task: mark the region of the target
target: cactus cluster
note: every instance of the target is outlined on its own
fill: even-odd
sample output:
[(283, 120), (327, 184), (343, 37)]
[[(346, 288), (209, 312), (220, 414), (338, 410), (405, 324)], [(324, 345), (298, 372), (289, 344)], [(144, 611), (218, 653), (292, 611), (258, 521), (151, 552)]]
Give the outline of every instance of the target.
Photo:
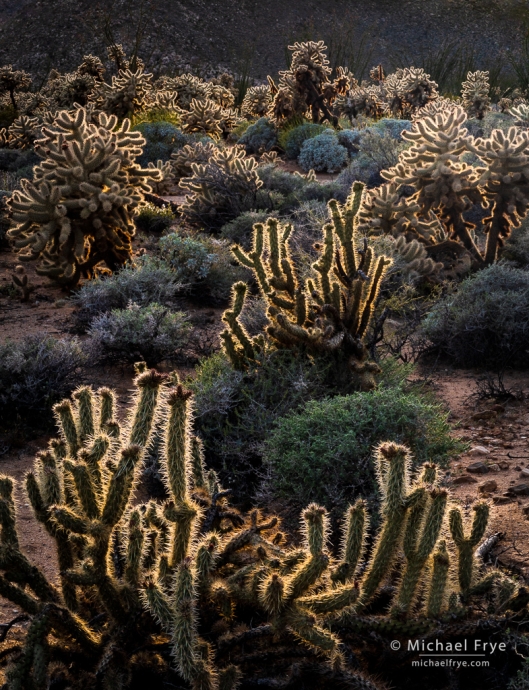
[(143, 203), (143, 193), (151, 191), (150, 180), (161, 180), (161, 171), (141, 168), (133, 161), (139, 155), (144, 141), (140, 133), (130, 131), (130, 121), (126, 120), (118, 127), (117, 116), (97, 115), (97, 125), (88, 121), (87, 109), (79, 108), (75, 112), (62, 111), (51, 126), (42, 128), (43, 138), (37, 141), (35, 148), (44, 161), (34, 167), (34, 181), (22, 180), (22, 190), (14, 192), (8, 203), (15, 225), (7, 232), (20, 252), (20, 260), (38, 260), (37, 272), (71, 285), (76, 284), (81, 276), (91, 277), (99, 264), (103, 263), (112, 270), (131, 258), (131, 239), (134, 234), (133, 211)]
[[(494, 263), (504, 240), (526, 215), (529, 204), (529, 180), (526, 176), (529, 144), (529, 132), (512, 126), (507, 133), (495, 129), (487, 139), (474, 139), (465, 127), (466, 113), (459, 104), (436, 107), (432, 104), (422, 109), (431, 113), (414, 120), (412, 130), (402, 132), (403, 139), (412, 143), (411, 147), (401, 153), (395, 166), (380, 173), (388, 183), (373, 191), (366, 197), (359, 214), (363, 230), (376, 233), (385, 232), (396, 236), (402, 233), (408, 240), (417, 239), (426, 246), (429, 256), (436, 260), (444, 254), (459, 258), (465, 251), (475, 266), (480, 267)], [(480, 222), (487, 239), (484, 245), (476, 233), (476, 225), (464, 217), (474, 204), (490, 210), (491, 214)], [(480, 159), (484, 167), (474, 167), (463, 161), (462, 156), (470, 151)], [(413, 187), (414, 193), (408, 197), (403, 197), (400, 190), (404, 184)]]
[[(374, 386), (374, 375), (380, 368), (369, 360), (367, 348), (364, 341), (374, 309), (381, 283), (390, 261), (383, 256), (376, 258), (366, 242), (360, 249), (356, 223), (364, 186), (357, 182), (345, 207), (341, 208), (337, 201), (328, 202), (332, 221), (323, 228), (323, 243), (317, 246), (322, 255), (313, 265), (314, 277), (307, 280), (305, 284), (300, 280), (290, 254), (288, 241), (293, 226), (283, 226), (273, 217), (265, 224), (255, 224), (252, 251), (247, 253), (237, 245), (231, 250), (241, 264), (253, 270), (261, 292), (268, 304), (268, 316), (270, 323), (266, 330), (268, 338), (275, 347), (306, 351), (313, 355), (328, 355), (333, 362), (338, 387), (367, 390)], [(221, 335), (226, 353), (236, 368), (245, 368), (248, 364), (257, 360), (267, 343), (262, 335), (250, 339), (239, 319), (247, 292), (248, 286), (240, 282), (234, 285), (232, 307), (224, 313), (223, 319), (228, 327)]]
[[(436, 465), (426, 462), (419, 476), (412, 478), (407, 448), (388, 442), (377, 447), (376, 461), (382, 498), (382, 522), (371, 548), (367, 548), (369, 521), (366, 504), (360, 498), (345, 514), (341, 552), (334, 558), (330, 552), (327, 511), (316, 503), (306, 507), (302, 516), (304, 539), (299, 547), (288, 546), (277, 518), (254, 510), (244, 515), (231, 506), (214, 472), (205, 470), (200, 440), (192, 434), (192, 397), (174, 375), (163, 375), (139, 365), (134, 402), (120, 424), (113, 391), (83, 387), (54, 407), (61, 435), (38, 455), (24, 486), (36, 518), (56, 544), (60, 578), (54, 583), (21, 551), (12, 478), (0, 476), (0, 594), (32, 617), (22, 649), (12, 648), (8, 676), (10, 690), (43, 690), (57, 683), (125, 690), (138, 670), (145, 678), (183, 682), (195, 690), (229, 690), (259, 685), (275, 687), (295, 671), (320, 680), (316, 687), (338, 686), (376, 690), (380, 686), (348, 662), (352, 652), (361, 658), (362, 648), (354, 636), (371, 632), (382, 638), (436, 631), (438, 636), (492, 621), (497, 630), (511, 624), (514, 615), (524, 616), (527, 597), (512, 579), (479, 563), (475, 552), (486, 531), (490, 507), (484, 500), (473, 505), (474, 519), (467, 518), (438, 482)], [(163, 503), (134, 501), (141, 464), (155, 432), (163, 437), (161, 464), (168, 497)], [(389, 611), (381, 610), (378, 597), (389, 578), (393, 581)], [(473, 604), (487, 602), (487, 614)]]
[(469, 117), (474, 117), (481, 120), (490, 109), (490, 101), (489, 92), (490, 88), (489, 81), (489, 72), (480, 71), (469, 72), (466, 79), (462, 84), (462, 105), (465, 109)]

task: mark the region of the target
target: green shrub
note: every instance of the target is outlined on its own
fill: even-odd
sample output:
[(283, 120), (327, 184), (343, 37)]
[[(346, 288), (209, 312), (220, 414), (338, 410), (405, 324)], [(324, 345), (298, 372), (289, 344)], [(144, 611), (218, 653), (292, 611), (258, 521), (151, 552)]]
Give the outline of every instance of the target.
[(71, 299), (74, 305), (79, 308), (75, 315), (76, 326), (81, 332), (85, 331), (95, 317), (115, 309), (124, 309), (131, 301), (143, 307), (154, 302), (165, 306), (174, 305), (177, 295), (182, 292), (182, 285), (177, 282), (177, 278), (169, 267), (144, 255), (138, 259), (136, 265), (128, 264), (117, 272), (110, 275), (106, 275), (84, 283)]
[(169, 228), (176, 218), (170, 206), (167, 205), (162, 208), (158, 207), (151, 203), (141, 208), (140, 212), (135, 219), (135, 223), (138, 229), (144, 232), (156, 232), (160, 233)]
[(436, 304), (423, 323), (424, 333), (432, 342), (436, 349), (452, 358), (459, 365), (471, 367), (486, 367), (499, 370), (511, 367), (529, 367), (529, 271), (498, 264), (489, 267), (466, 279), (459, 287), (455, 294), (447, 296)]
[(173, 233), (161, 238), (159, 244), (161, 261), (174, 271), (176, 280), (180, 283), (186, 285), (192, 296), (222, 303), (228, 301), (233, 283), (242, 280), (248, 280), (251, 272), (237, 263), (230, 252), (230, 242), (205, 235), (197, 235), (193, 237), (186, 237)]
[(273, 494), (295, 505), (314, 501), (324, 506), (337, 518), (358, 495), (374, 499), (376, 487), (373, 452), (379, 443), (390, 439), (410, 446), (416, 466), (430, 460), (445, 466), (450, 456), (461, 450), (461, 444), (451, 438), (446, 416), (439, 405), (431, 402), (416, 392), (406, 391), (401, 386), (321, 400), (309, 400), (302, 409), (279, 419), (265, 443), (264, 458), (270, 470), (270, 481)]
[(156, 121), (152, 122), (142, 122), (134, 126), (134, 131), (140, 131), (145, 138), (146, 142), (141, 156), (137, 159), (143, 167), (146, 167), (148, 162), (155, 162), (158, 160), (166, 161), (170, 159), (172, 153), (181, 148), (190, 142), (190, 137), (183, 133), (180, 129), (170, 122), (164, 121)]
[(30, 422), (32, 427), (43, 428), (52, 423), (51, 405), (69, 394), (82, 382), (83, 377), (81, 367), (92, 363), (92, 355), (88, 348), (83, 348), (77, 339), (57, 339), (46, 334), (29, 335), (20, 341), (7, 340), (0, 344), (0, 428), (7, 430), (10, 425), (19, 421)]
[(318, 124), (306, 123), (281, 132), (279, 136), (279, 144), (284, 150), (287, 158), (294, 160), (298, 158), (302, 146), (305, 141), (323, 133), (328, 127)]
[(89, 333), (93, 345), (99, 350), (102, 361), (134, 363), (143, 359), (150, 368), (155, 366), (164, 360), (174, 360), (180, 355), (179, 351), (187, 342), (191, 327), (184, 312), (171, 312), (167, 307), (154, 303), (143, 307), (131, 302), (126, 309), (117, 309), (99, 316), (93, 320)]
[(501, 251), (500, 255), (503, 262), (508, 261), (521, 268), (529, 266), (529, 217), (526, 217), (518, 228), (514, 228)]
[(278, 144), (278, 140), (276, 127), (269, 118), (263, 117), (258, 120), (247, 128), (238, 141), (239, 144), (244, 146), (247, 153), (253, 154), (265, 151), (269, 151)]
[(247, 250), (251, 244), (253, 224), (258, 223), (265, 223), (270, 214), (265, 211), (249, 211), (242, 214), (222, 227), (220, 232), (221, 236), (235, 243), (240, 244)]
[(340, 144), (333, 130), (326, 130), (321, 134), (303, 142), (298, 159), (299, 165), (307, 172), (312, 169), (319, 172), (324, 172), (335, 173), (342, 169), (345, 165), (348, 159), (348, 153), (346, 148)]

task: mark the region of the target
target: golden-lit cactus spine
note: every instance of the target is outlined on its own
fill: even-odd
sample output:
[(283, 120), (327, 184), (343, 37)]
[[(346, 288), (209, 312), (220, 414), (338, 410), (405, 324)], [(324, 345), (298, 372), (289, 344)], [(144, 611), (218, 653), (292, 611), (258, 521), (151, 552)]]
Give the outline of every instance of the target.
[[(343, 385), (359, 389), (368, 389), (374, 386), (373, 375), (379, 370), (377, 365), (369, 361), (364, 341), (374, 310), (381, 283), (390, 262), (386, 257), (376, 257), (365, 242), (363, 248), (358, 247), (356, 223), (364, 187), (363, 183), (354, 183), (350, 199), (343, 208), (334, 200), (328, 203), (333, 222), (323, 227), (324, 242), (318, 248), (322, 255), (313, 265), (314, 276), (303, 284), (299, 278), (289, 250), (290, 225), (282, 226), (277, 219), (269, 218), (266, 224), (255, 224), (252, 251), (248, 252), (237, 246), (231, 250), (241, 264), (253, 270), (262, 294), (267, 301), (270, 324), (267, 329), (268, 338), (276, 347), (305, 350), (314, 355), (330, 355), (336, 363), (336, 375)], [(229, 327), (222, 335), (227, 354), (238, 369), (256, 357), (255, 353), (263, 349), (263, 337), (250, 339), (238, 319), (244, 304), (246, 290), (243, 284), (235, 284), (232, 308), (225, 313), (224, 320)]]

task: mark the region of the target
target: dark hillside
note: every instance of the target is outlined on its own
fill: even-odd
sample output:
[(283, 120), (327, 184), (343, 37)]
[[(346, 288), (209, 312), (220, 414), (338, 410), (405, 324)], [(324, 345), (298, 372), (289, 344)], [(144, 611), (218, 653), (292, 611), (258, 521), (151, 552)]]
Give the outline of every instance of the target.
[(527, 2), (516, 0), (366, 0), (260, 0), (115, 0), (103, 3), (85, 0), (0, 0), (0, 60), (37, 73), (46, 73), (50, 65), (63, 70), (75, 66), (84, 53), (91, 52), (101, 55), (112, 38), (130, 48), (139, 34), (140, 50), (151, 69), (169, 68), (178, 62), (177, 55), (197, 67), (202, 64), (228, 65), (237, 70), (250, 63), (252, 74), (259, 78), (284, 67), (285, 45), (293, 41), (324, 37), (337, 60), (351, 63), (357, 70), (364, 64), (429, 61), (433, 58), (448, 60), (455, 50), (466, 51), (478, 67), (487, 68), (519, 49), (525, 20), (529, 15)]

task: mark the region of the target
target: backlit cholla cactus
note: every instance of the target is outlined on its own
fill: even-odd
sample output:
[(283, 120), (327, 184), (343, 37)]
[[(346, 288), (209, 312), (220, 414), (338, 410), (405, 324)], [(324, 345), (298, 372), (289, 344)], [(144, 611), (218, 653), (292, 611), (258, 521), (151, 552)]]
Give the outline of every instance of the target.
[(462, 84), (462, 105), (465, 109), (469, 117), (477, 118), (481, 120), (490, 109), (490, 99), (489, 94), (490, 88), (488, 71), (478, 71), (474, 72), (469, 72), (466, 79)]
[(33, 147), (34, 143), (41, 133), (41, 126), (39, 118), (22, 115), (16, 118), (7, 131), (7, 145), (11, 148), (20, 149), (24, 150)]
[(269, 78), (272, 89), (276, 92), (271, 109), (271, 115), (279, 122), (293, 115), (303, 116), (309, 112), (313, 122), (320, 122), (326, 120), (336, 125), (337, 120), (333, 114), (331, 106), (338, 92), (336, 87), (330, 82), (331, 69), (326, 54), (327, 48), (322, 41), (309, 41), (288, 46), (292, 54), (290, 69), (280, 72), (280, 80), (278, 88)]
[(382, 89), (389, 112), (395, 116), (410, 117), (412, 113), (438, 98), (437, 85), (422, 68), (411, 67), (398, 69), (395, 73), (389, 74), (382, 83)]
[(203, 164), (207, 163), (217, 149), (216, 145), (210, 142), (205, 143), (198, 142), (194, 144), (188, 144), (171, 154), (171, 163), (174, 179), (180, 179), (184, 177), (189, 177), (193, 174), (192, 165), (194, 163)]
[(179, 107), (185, 110), (189, 110), (193, 100), (203, 101), (209, 97), (211, 85), (203, 81), (197, 77), (190, 74), (184, 74), (174, 78), (171, 82), (171, 88), (178, 92), (178, 103)]
[(150, 183), (155, 194), (160, 195), (168, 194), (174, 184), (173, 167), (170, 161), (157, 160), (156, 163), (150, 162), (148, 164), (148, 169), (159, 172), (162, 177), (158, 180), (154, 180)]
[(424, 106), (415, 111), (411, 116), (412, 122), (426, 117), (435, 117), (438, 113), (447, 112), (455, 109), (459, 106), (457, 102), (443, 97), (441, 97), (429, 102)]
[(183, 179), (180, 183), (181, 187), (191, 192), (179, 209), (192, 223), (204, 225), (212, 230), (219, 228), (245, 211), (255, 208), (256, 193), (262, 185), (257, 173), (258, 164), (255, 158), (246, 156), (243, 148), (235, 146), (227, 149), (216, 148), (206, 163), (191, 163), (192, 175)]
[(356, 82), (346, 94), (337, 96), (334, 105), (334, 111), (341, 116), (348, 118), (351, 123), (356, 118), (360, 115), (371, 118), (378, 118), (383, 115), (385, 108), (382, 98), (380, 87), (375, 85), (365, 85), (359, 86)]
[(525, 103), (521, 103), (515, 106), (510, 105), (507, 110), (508, 114), (509, 114), (516, 118), (516, 125), (525, 128), (529, 128), (529, 104)]
[(15, 94), (20, 91), (24, 91), (30, 88), (32, 80), (30, 75), (24, 71), (20, 70), (14, 70), (11, 65), (8, 65), (0, 67), (0, 93), (4, 93), (8, 95), (12, 107), (14, 111), (18, 110)]
[(231, 90), (220, 84), (210, 84), (209, 92), (208, 97), (213, 101), (219, 104), (223, 108), (230, 108), (234, 105), (235, 99), (234, 95)]
[(484, 197), (489, 203), (491, 215), (483, 220), (484, 229), (487, 235), (487, 239), (483, 261), (487, 265), (495, 261), (498, 249), (509, 235), (513, 227), (518, 227), (521, 221), (527, 214), (529, 206), (529, 131), (513, 126), (506, 133), (499, 129), (493, 130), (489, 139), (478, 139), (474, 142), (467, 142), (468, 149), (477, 155), (486, 166), (479, 181)]
[(153, 104), (154, 108), (165, 111), (180, 113), (181, 111), (178, 104), (178, 95), (176, 91), (163, 90), (155, 93)]
[(461, 161), (461, 154), (466, 151), (469, 138), (467, 130), (463, 126), (467, 116), (461, 107), (443, 111), (434, 116), (416, 120), (411, 131), (402, 132), (403, 139), (412, 142), (412, 147), (401, 153), (398, 162), (393, 168), (381, 172), (382, 177), (397, 186), (404, 184), (413, 186), (417, 192), (412, 197), (420, 206), (419, 215), (429, 221), (432, 211), (440, 219), (450, 239), (460, 241), (478, 263), (483, 262), (473, 234), (474, 225), (464, 219), (463, 214), (475, 203), (481, 203), (481, 194), (478, 187), (480, 171)]
[[(335, 200), (328, 203), (333, 222), (323, 227), (324, 241), (320, 246), (321, 256), (313, 265), (314, 277), (303, 283), (299, 279), (290, 254), (288, 242), (293, 226), (281, 226), (276, 219), (270, 218), (265, 226), (257, 223), (254, 227), (253, 249), (248, 254), (236, 245), (232, 251), (241, 264), (253, 270), (262, 295), (267, 301), (270, 324), (266, 330), (269, 341), (276, 347), (305, 351), (314, 356), (329, 356), (333, 362), (337, 384), (343, 389), (368, 390), (374, 386), (374, 375), (380, 368), (369, 360), (367, 348), (364, 341), (371, 318), (382, 279), (390, 262), (386, 257), (375, 257), (366, 242), (360, 249), (356, 228), (356, 219), (364, 186), (355, 182), (348, 204), (343, 209)], [(257, 359), (265, 346), (264, 336), (249, 337), (238, 319), (242, 309), (248, 286), (242, 282), (234, 285), (233, 306), (222, 316), (228, 327), (222, 334), (225, 351), (236, 368), (244, 368)]]
[(124, 117), (142, 109), (146, 103), (148, 95), (152, 88), (151, 82), (152, 74), (145, 73), (141, 67), (134, 72), (129, 69), (120, 70), (117, 76), (113, 76), (111, 85), (104, 82), (99, 85), (97, 93), (94, 97), (97, 106), (108, 114), (113, 114), (119, 117)]
[(130, 121), (126, 120), (118, 127), (117, 117), (100, 114), (97, 118), (98, 125), (88, 122), (86, 109), (80, 108), (73, 112), (62, 111), (51, 126), (42, 128), (43, 139), (38, 139), (35, 149), (44, 160), (34, 168), (34, 180), (22, 180), (22, 190), (14, 192), (8, 203), (13, 215), (14, 227), (8, 232), (22, 260), (38, 260), (37, 273), (74, 286), (81, 276), (91, 278), (100, 263), (113, 270), (132, 257), (131, 239), (134, 234), (133, 212), (144, 202), (143, 192), (151, 192), (150, 182), (161, 178), (161, 172), (142, 168), (133, 161), (141, 153), (144, 140), (140, 133), (130, 131)]
[(241, 111), (244, 117), (259, 118), (263, 117), (268, 113), (273, 97), (269, 85), (260, 85), (258, 86), (250, 87), (247, 91), (241, 106)]
[(223, 129), (221, 125), (223, 117), (223, 110), (221, 106), (208, 98), (201, 100), (193, 99), (189, 107), (189, 111), (184, 111), (181, 116), (182, 128), (185, 133), (198, 133), (209, 136), (215, 139), (219, 139), (222, 135)]

